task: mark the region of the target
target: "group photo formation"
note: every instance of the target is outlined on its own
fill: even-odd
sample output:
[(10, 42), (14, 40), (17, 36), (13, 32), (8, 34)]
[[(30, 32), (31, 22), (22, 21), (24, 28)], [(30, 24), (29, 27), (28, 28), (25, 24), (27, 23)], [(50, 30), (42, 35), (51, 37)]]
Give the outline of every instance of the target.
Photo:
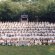
[(55, 55), (55, 52), (54, 54), (55, 50), (55, 0), (0, 0), (0, 55)]

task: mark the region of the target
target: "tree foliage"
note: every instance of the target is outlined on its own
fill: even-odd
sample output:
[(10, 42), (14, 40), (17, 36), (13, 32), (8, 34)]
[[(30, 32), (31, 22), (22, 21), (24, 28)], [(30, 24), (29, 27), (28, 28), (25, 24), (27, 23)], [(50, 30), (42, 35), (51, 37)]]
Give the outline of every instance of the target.
[[(34, 20), (36, 15), (37, 16), (38, 16), (38, 19), (42, 20), (41, 19), (41, 18), (46, 19), (42, 17), (47, 17), (46, 13), (47, 14), (51, 14), (49, 13), (53, 12), (51, 13), (55, 12), (55, 0), (47, 0), (49, 1), (45, 0), (30, 0), (32, 1), (26, 0), (8, 0), (6, 1), (2, 2), (4, 1), (0, 2), (0, 20), (16, 20), (20, 18), (20, 14), (26, 13), (30, 15), (28, 16), (30, 16), (32, 20), (32, 16)], [(36, 19), (37, 19), (37, 18), (36, 18)]]

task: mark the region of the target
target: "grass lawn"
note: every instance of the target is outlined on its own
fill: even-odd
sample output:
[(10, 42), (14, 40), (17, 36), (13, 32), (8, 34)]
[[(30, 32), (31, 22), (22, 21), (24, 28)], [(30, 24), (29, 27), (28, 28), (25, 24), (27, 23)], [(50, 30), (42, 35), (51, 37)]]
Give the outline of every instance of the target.
[(0, 55), (55, 55), (55, 46), (53, 45), (49, 46), (28, 46), (30, 47), (26, 46), (22, 46), (18, 47), (17, 45), (17, 47), (13, 46), (0, 46)]

